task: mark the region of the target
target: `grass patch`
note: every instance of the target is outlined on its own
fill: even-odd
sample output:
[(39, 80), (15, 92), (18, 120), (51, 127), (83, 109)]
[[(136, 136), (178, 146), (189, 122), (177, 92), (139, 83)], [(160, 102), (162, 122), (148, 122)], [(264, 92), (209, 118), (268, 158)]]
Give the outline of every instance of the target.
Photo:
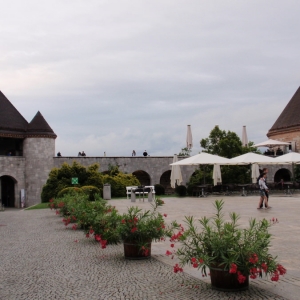
[(34, 206), (32, 206), (28, 208), (24, 209), (27, 210), (40, 209), (44, 209), (49, 208), (49, 202), (45, 203), (41, 203)]

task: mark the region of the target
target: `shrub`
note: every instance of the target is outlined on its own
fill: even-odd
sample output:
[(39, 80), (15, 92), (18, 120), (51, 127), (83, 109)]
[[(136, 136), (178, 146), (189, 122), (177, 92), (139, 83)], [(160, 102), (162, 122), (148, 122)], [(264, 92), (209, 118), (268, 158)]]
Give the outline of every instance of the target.
[(103, 182), (105, 183), (109, 183), (111, 186), (111, 196), (114, 197), (126, 197), (126, 186), (136, 186), (141, 185), (139, 181), (134, 175), (130, 174), (125, 174), (120, 172), (115, 175), (103, 175)]
[(84, 186), (82, 187), (81, 188), (81, 189), (85, 194), (89, 196), (89, 200), (91, 201), (95, 201), (95, 195), (98, 194), (100, 195), (100, 189), (96, 188), (98, 187), (92, 186)]
[(67, 194), (73, 195), (76, 194), (82, 194), (83, 192), (84, 191), (80, 188), (76, 187), (69, 187), (62, 189), (59, 193), (58, 191), (57, 198), (60, 198)]
[(73, 187), (72, 184), (71, 179), (75, 177), (78, 178), (78, 187), (87, 186), (94, 186), (101, 190), (103, 185), (102, 174), (98, 173), (99, 165), (97, 164), (93, 164), (89, 167), (85, 167), (74, 161), (72, 165), (65, 163), (59, 168), (55, 168), (50, 171), (48, 179), (45, 186), (43, 187), (41, 195), (42, 202), (48, 202), (52, 198), (56, 198), (59, 192), (63, 189), (69, 187)]
[(176, 186), (175, 190), (176, 194), (178, 194), (180, 196), (186, 196), (187, 190), (186, 186), (182, 185), (178, 185), (180, 186)]
[(163, 185), (159, 184), (155, 184), (155, 191), (156, 195), (164, 195), (165, 193), (165, 189)]

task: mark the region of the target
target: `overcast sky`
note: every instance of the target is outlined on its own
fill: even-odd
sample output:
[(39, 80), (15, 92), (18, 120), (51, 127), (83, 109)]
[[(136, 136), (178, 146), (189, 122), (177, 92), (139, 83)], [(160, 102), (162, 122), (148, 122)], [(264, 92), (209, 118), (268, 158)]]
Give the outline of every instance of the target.
[(29, 123), (39, 110), (57, 135), (56, 150), (67, 156), (72, 156), (83, 150), (90, 156), (124, 156), (131, 155), (133, 148), (139, 156), (146, 149), (150, 155), (172, 155), (185, 146), (187, 125), (191, 124), (194, 145), (192, 154), (200, 152), (200, 139), (207, 137), (217, 123), (221, 129), (235, 131), (241, 138), (242, 126), (246, 125), (249, 140), (259, 143), (267, 139), (266, 134), (300, 85), (300, 0), (228, 1), (173, 1), (114, 0), (102, 1), (54, 0), (50, 1), (10, 0), (1, 5), (0, 16), (0, 89)]

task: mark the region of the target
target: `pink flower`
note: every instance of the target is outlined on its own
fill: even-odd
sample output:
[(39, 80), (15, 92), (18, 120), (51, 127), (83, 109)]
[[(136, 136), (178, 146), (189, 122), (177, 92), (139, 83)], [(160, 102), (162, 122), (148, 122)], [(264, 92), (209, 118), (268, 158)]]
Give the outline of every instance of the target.
[(180, 265), (176, 264), (174, 267), (174, 271), (175, 273), (182, 272), (183, 272), (183, 269), (178, 266)]
[(199, 267), (198, 266), (198, 263), (193, 263), (192, 267), (193, 266), (195, 268)]
[(172, 255), (172, 251), (171, 253), (168, 249), (166, 252), (166, 254), (167, 256)]
[(174, 244), (169, 245), (173, 248), (174, 246)]
[(235, 274), (237, 271), (237, 265), (233, 263), (232, 262), (231, 267), (229, 271), (229, 273)]
[(132, 234), (133, 233), (136, 231), (137, 231), (137, 227), (133, 227), (131, 230)]
[(167, 217), (167, 214), (163, 214), (164, 217)]
[(246, 278), (243, 274), (242, 276), (242, 274), (239, 270), (237, 273), (238, 273), (238, 279), (237, 277), (239, 284), (240, 282), (240, 284), (245, 282)]

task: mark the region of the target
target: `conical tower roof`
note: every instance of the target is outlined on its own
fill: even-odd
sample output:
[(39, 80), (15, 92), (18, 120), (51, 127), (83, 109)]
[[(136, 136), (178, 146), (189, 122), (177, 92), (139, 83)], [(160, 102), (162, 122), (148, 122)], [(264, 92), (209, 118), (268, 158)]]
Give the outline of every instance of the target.
[(300, 86), (289, 102), (267, 134), (268, 137), (272, 135), (273, 134), (281, 132), (288, 130), (296, 129), (296, 127), (298, 131), (300, 127)]
[(32, 120), (29, 124), (27, 130), (27, 136), (39, 136), (56, 138), (57, 137), (53, 130), (52, 129), (46, 121), (41, 113), (38, 111), (34, 118)]
[(28, 123), (25, 119), (11, 103), (0, 90), (0, 136), (9, 137), (23, 137), (25, 136)]

